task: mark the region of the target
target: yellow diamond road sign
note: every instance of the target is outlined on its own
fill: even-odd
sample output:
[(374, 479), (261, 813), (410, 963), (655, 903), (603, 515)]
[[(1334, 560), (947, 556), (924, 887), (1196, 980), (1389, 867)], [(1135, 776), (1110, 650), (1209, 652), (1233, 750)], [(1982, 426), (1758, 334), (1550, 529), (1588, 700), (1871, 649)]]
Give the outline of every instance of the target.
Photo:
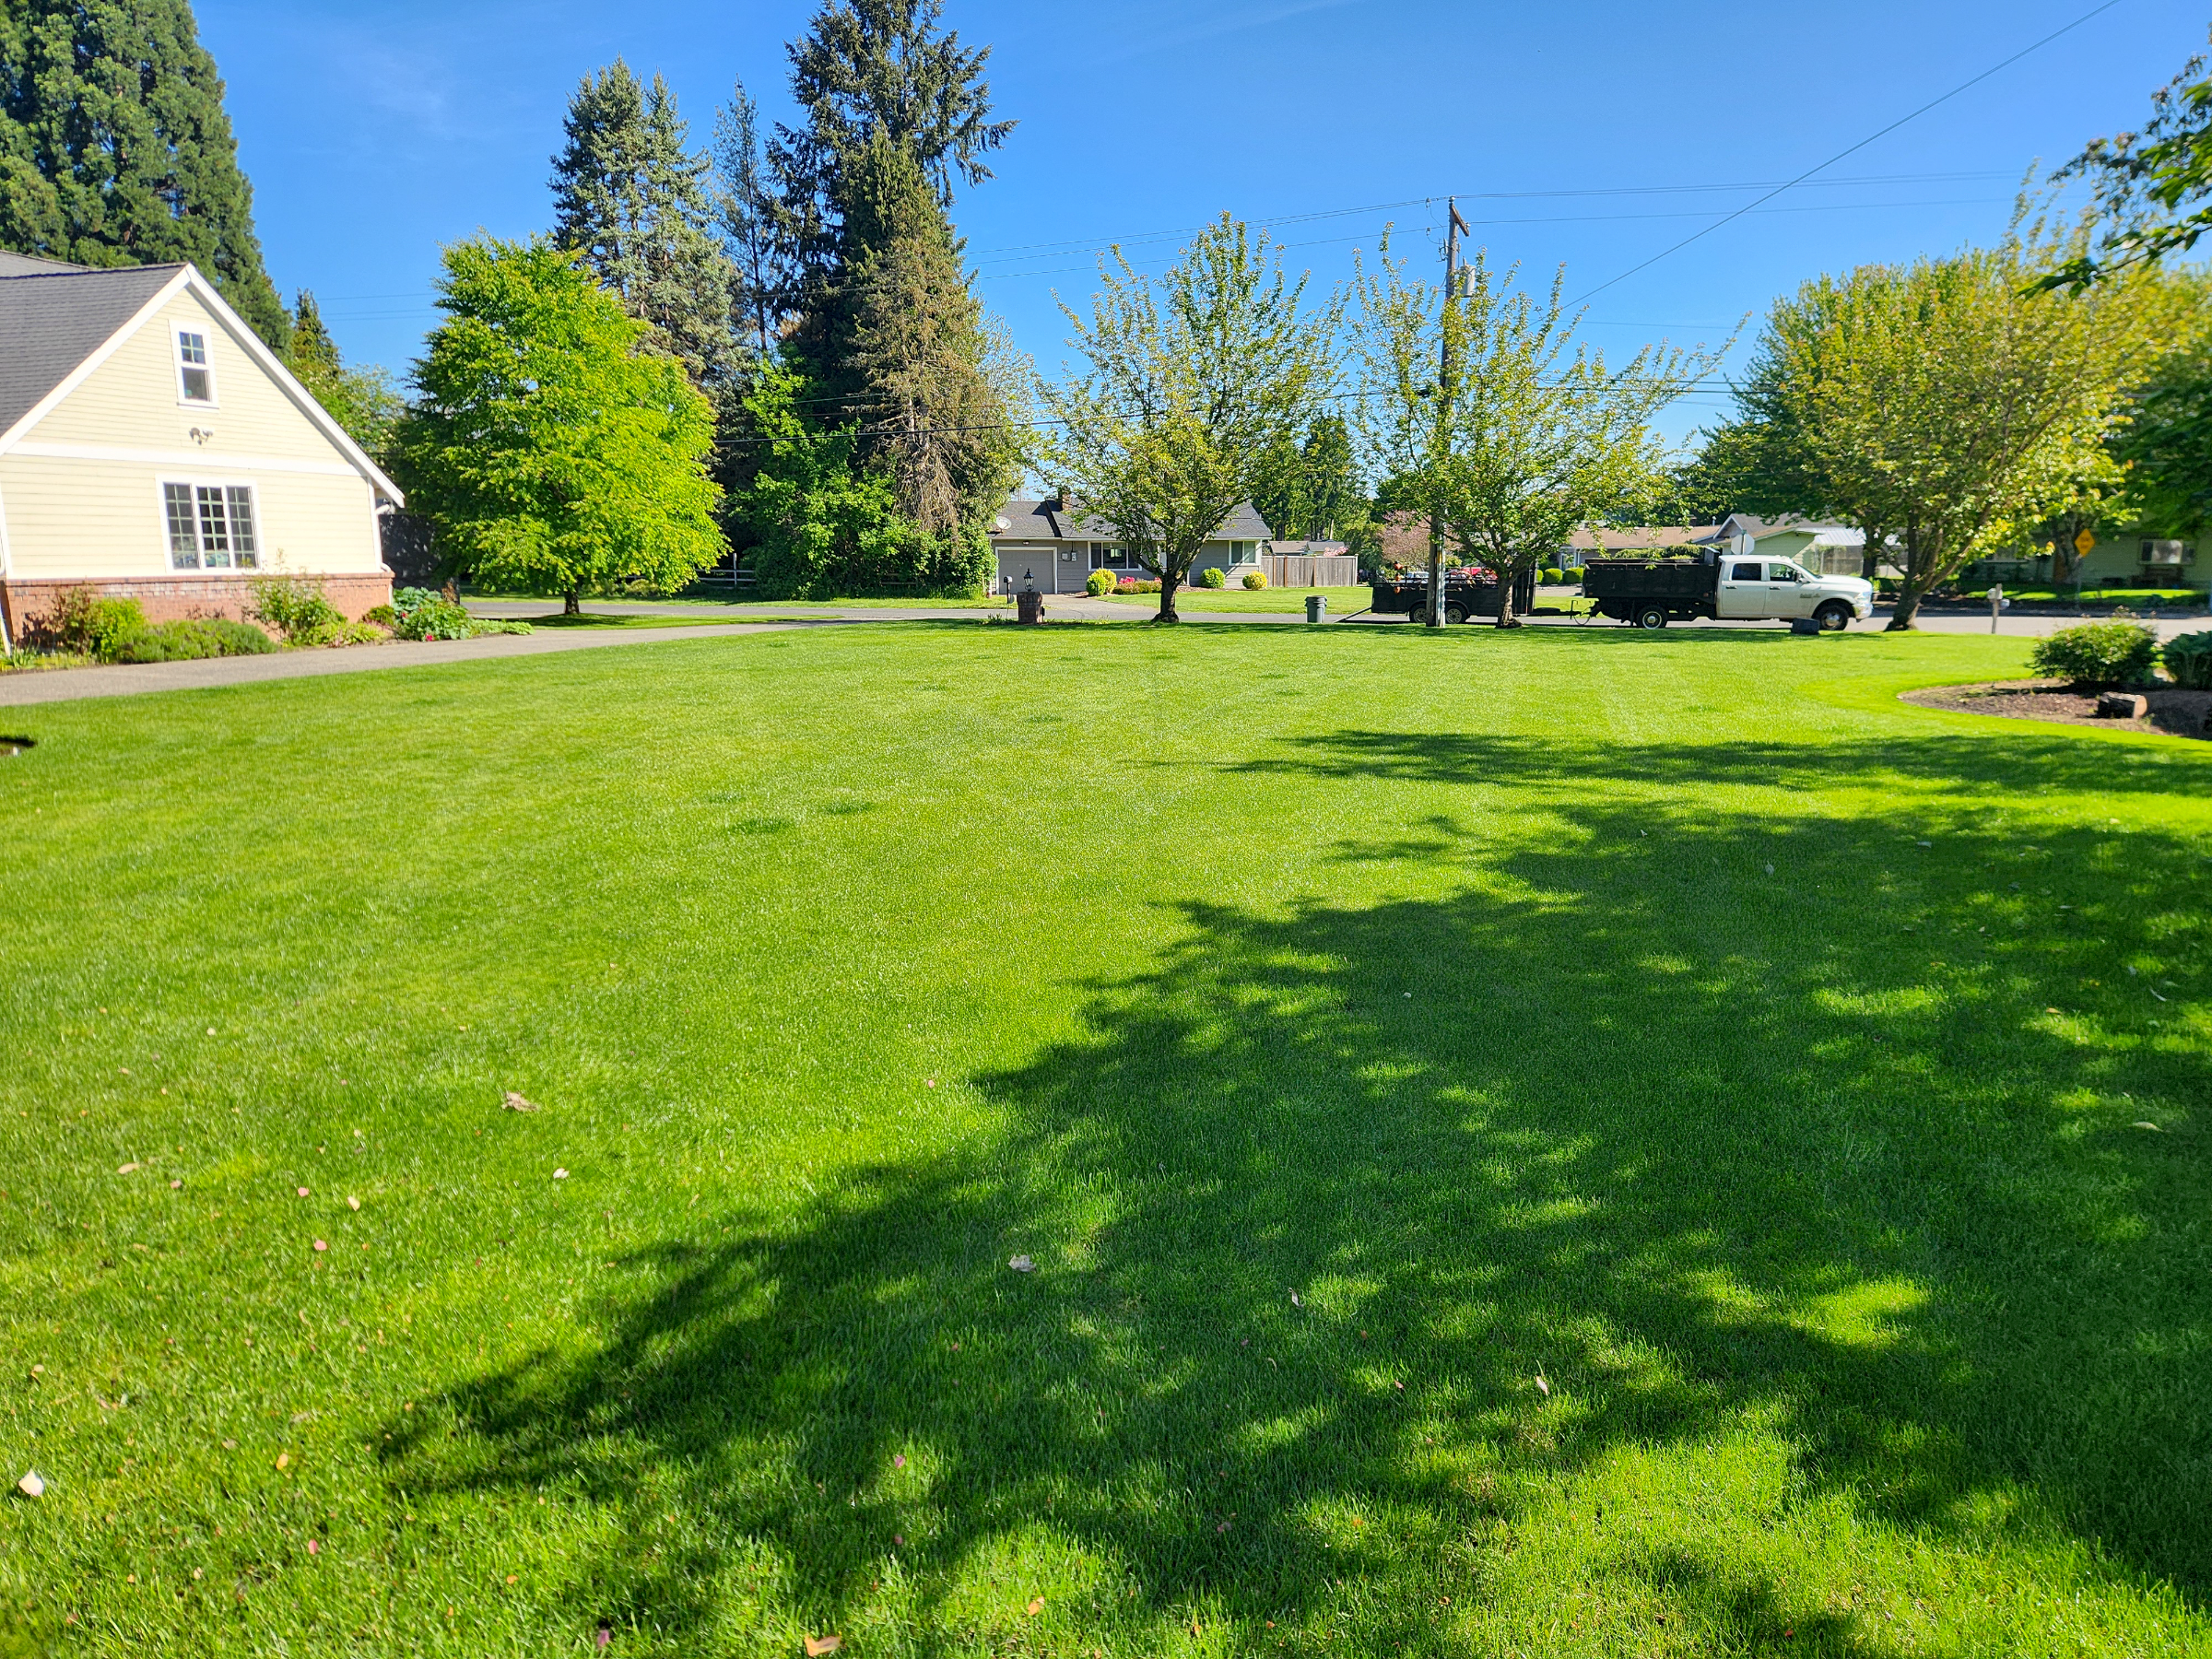
[(2086, 555), (2097, 545), (2095, 535), (2086, 528), (2077, 534), (2073, 544), (2078, 555)]

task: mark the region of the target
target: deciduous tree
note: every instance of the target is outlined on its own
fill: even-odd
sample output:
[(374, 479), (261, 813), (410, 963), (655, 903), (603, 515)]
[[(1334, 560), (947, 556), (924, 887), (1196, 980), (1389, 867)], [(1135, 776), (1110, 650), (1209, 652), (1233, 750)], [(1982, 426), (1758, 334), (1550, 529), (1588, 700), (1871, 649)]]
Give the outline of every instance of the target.
[(287, 361), (294, 375), (323, 407), (372, 457), (382, 456), (405, 403), (382, 368), (347, 369), (324, 322), (312, 292), (302, 288), (296, 295), (293, 329)]
[(1312, 420), (1334, 379), (1333, 340), (1343, 308), (1334, 296), (1315, 307), (1303, 304), (1305, 279), (1287, 276), (1278, 248), (1263, 245), (1244, 225), (1225, 213), (1159, 278), (1138, 275), (1116, 248), (1103, 265), (1088, 317), (1063, 305), (1086, 366), (1040, 388), (1042, 402), (1060, 424), (1040, 455), (1047, 472), (1074, 487), (1081, 510), (1113, 527), (1118, 540), (1161, 581), (1159, 620), (1177, 621), (1175, 594), (1206, 543), (1239, 504), (1268, 490), (1284, 451)]
[(2094, 252), (2078, 248), (2036, 278), (2039, 288), (2074, 291), (2158, 263), (2171, 253), (2188, 252), (2212, 229), (2212, 76), (2206, 76), (2205, 56), (2194, 56), (2171, 83), (2152, 95), (2152, 115), (2141, 130), (2096, 139), (2053, 177), (2081, 177), (2092, 182), (2105, 229)]
[(563, 594), (573, 615), (583, 592), (629, 582), (666, 592), (682, 586), (720, 555), (723, 544), (713, 519), (718, 490), (706, 473), (712, 435), (712, 410), (674, 358), (643, 349), (647, 330), (582, 268), (577, 255), (540, 239), (524, 245), (485, 236), (447, 248), (438, 297), (446, 316), (412, 374), (418, 397), (395, 433), (394, 460), (413, 509), (430, 518), (449, 559), (485, 578)]

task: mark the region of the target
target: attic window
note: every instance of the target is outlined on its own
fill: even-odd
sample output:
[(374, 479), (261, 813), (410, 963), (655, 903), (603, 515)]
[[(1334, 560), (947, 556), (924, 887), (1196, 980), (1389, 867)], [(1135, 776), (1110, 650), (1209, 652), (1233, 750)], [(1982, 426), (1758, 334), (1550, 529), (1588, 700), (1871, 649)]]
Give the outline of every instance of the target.
[(180, 328), (175, 335), (181, 402), (213, 405), (214, 401), (212, 374), (206, 335)]

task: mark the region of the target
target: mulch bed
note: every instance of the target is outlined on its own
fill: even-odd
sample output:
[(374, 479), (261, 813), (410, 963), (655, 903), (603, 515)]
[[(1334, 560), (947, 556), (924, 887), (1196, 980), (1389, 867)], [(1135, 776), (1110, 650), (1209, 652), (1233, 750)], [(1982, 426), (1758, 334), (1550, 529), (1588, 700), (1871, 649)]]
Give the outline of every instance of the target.
[(2076, 691), (2058, 680), (2015, 680), (1929, 688), (1900, 694), (1901, 700), (1926, 707), (1970, 713), (2124, 729), (2152, 730), (2186, 737), (2212, 738), (2212, 691), (2160, 688), (2142, 691), (2148, 705), (2147, 715), (2134, 721), (2097, 717), (2097, 692)]

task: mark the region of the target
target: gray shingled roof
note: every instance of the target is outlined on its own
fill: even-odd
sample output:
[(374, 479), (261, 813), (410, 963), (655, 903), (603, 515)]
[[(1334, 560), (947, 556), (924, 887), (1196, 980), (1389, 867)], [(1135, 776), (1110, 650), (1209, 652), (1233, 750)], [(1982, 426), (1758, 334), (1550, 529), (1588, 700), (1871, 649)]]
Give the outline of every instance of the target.
[[(993, 529), (993, 537), (1014, 540), (1116, 540), (1117, 533), (1112, 526), (1086, 514), (1063, 513), (1058, 497), (1041, 501), (1019, 498), (1010, 500), (996, 516), (1008, 522), (1008, 529)], [(1214, 533), (1216, 539), (1267, 540), (1272, 533), (1250, 501), (1241, 503)]]
[(19, 255), (0, 255), (0, 433), (7, 430), (136, 313), (183, 267), (173, 264), (100, 270), (61, 265)]

